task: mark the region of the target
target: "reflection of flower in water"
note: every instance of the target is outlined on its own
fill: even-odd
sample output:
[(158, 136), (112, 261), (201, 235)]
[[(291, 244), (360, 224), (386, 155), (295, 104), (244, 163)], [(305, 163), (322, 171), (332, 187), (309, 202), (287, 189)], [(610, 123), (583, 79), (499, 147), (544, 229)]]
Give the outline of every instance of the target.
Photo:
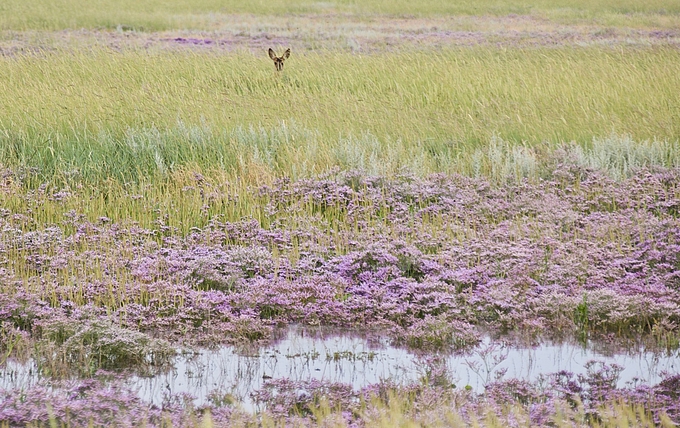
[(493, 341), (488, 342), (490, 343), (480, 345), (480, 349), (474, 349), (473, 354), (477, 359), (470, 359), (466, 358), (464, 362), (467, 367), (479, 377), (485, 387), (492, 382), (498, 382), (504, 377), (507, 372), (508, 368), (497, 368), (508, 358), (508, 350), (504, 344)]

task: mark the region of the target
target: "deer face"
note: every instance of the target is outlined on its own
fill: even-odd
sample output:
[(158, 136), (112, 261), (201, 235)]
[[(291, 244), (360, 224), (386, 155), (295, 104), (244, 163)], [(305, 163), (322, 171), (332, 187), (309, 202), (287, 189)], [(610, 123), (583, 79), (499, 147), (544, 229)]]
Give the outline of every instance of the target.
[(269, 53), (269, 57), (273, 60), (277, 71), (282, 71), (284, 65), (284, 61), (290, 56), (290, 49), (287, 49), (281, 57), (277, 57), (272, 49), (270, 48), (268, 52)]

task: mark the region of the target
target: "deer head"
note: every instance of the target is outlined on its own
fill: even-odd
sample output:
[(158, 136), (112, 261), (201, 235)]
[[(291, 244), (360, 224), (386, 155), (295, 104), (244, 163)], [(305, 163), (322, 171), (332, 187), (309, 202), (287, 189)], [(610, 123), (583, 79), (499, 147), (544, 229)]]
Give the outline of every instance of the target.
[(282, 70), (284, 65), (284, 61), (290, 56), (290, 49), (287, 49), (281, 57), (277, 57), (273, 50), (270, 48), (268, 52), (269, 53), (269, 57), (273, 60), (277, 71), (281, 71)]

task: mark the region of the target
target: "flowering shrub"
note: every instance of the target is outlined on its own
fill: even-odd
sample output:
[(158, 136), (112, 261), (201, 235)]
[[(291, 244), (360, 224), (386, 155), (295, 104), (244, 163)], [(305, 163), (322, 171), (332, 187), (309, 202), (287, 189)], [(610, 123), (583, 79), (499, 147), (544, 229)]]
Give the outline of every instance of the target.
[[(569, 373), (556, 373), (534, 383), (515, 379), (501, 380), (489, 384), (483, 394), (476, 394), (463, 388), (457, 388), (449, 382), (425, 382), (401, 385), (386, 380), (354, 392), (350, 385), (321, 381), (293, 381), (289, 379), (274, 379), (266, 381), (252, 396), (259, 409), (259, 419), (273, 419), (277, 424), (311, 426), (332, 422), (331, 426), (373, 426), (390, 407), (398, 406), (405, 419), (430, 423), (455, 419), (467, 424), (484, 421), (480, 426), (564, 426), (565, 422), (582, 426), (585, 418), (602, 422), (629, 409), (640, 409), (641, 413), (633, 413), (633, 423), (643, 415), (658, 426), (671, 426), (680, 422), (678, 375), (668, 376), (655, 386), (615, 388), (616, 369), (593, 362), (586, 375), (574, 376)], [(22, 389), (0, 391), (0, 422), (15, 426), (53, 422), (77, 426), (170, 426), (187, 427), (198, 426), (208, 413), (215, 426), (258, 426), (258, 419), (237, 409), (229, 397), (213, 392), (209, 404), (197, 408), (188, 394), (167, 395), (160, 407), (144, 403), (122, 380), (114, 378), (106, 381), (98, 379), (41, 383)], [(101, 379), (111, 377), (105, 373), (99, 373)], [(436, 360), (431, 371), (438, 371)], [(622, 426), (615, 423), (599, 426)]]
[[(381, 411), (380, 404), (394, 402), (409, 403), (405, 406), (413, 419), (434, 420), (446, 417), (447, 410), (455, 412), (468, 422), (481, 419), (485, 413), (493, 412), (503, 425), (536, 426), (551, 426), (561, 418), (560, 422), (573, 418), (572, 423), (581, 422), (580, 418), (589, 418), (593, 421), (608, 417), (608, 406), (617, 403), (623, 403), (627, 406), (640, 408), (658, 423), (663, 420), (677, 423), (679, 419), (677, 400), (672, 402), (670, 395), (678, 393), (676, 376), (669, 376), (653, 387), (634, 387), (617, 389), (618, 368), (591, 361), (586, 374), (577, 376), (564, 372), (554, 374), (533, 383), (517, 379), (500, 380), (489, 384), (483, 394), (475, 394), (465, 389), (458, 389), (449, 382), (433, 382), (426, 380), (420, 383), (401, 385), (386, 381), (366, 387), (360, 391), (352, 391), (349, 385), (328, 383), (320, 381), (296, 382), (286, 379), (267, 380), (263, 388), (253, 393), (253, 397), (264, 412), (280, 420), (295, 416), (313, 416), (324, 400), (335, 410), (342, 413), (347, 424), (357, 423), (361, 426), (375, 417), (374, 412)], [(430, 372), (439, 372), (435, 358)], [(521, 410), (515, 416), (508, 409)], [(512, 422), (514, 417), (520, 417), (519, 421)]]
[(38, 322), (44, 324), (85, 307), (108, 314), (125, 328), (180, 341), (199, 343), (268, 338), (265, 326), (293, 322), (346, 326), (371, 325), (395, 332), (395, 340), (410, 346), (431, 347), (439, 336), (444, 347), (456, 342), (451, 332), (467, 325), (481, 325), (502, 330), (573, 332), (626, 335), (653, 332), (658, 337), (677, 337), (680, 321), (680, 239), (678, 170), (644, 171), (622, 182), (564, 159), (556, 160), (553, 171), (543, 181), (493, 184), (482, 179), (440, 175), (418, 178), (407, 175), (391, 179), (341, 172), (316, 180), (282, 180), (258, 192), (269, 213), (268, 227), (254, 221), (224, 222), (216, 219), (184, 236), (158, 223), (158, 230), (112, 221), (92, 223), (78, 213), (68, 212), (63, 224), (42, 227), (30, 222), (30, 212), (7, 213), (0, 220), (3, 252), (10, 256), (1, 269), (3, 293), (0, 302), (0, 320), (30, 334)]
[[(540, 334), (622, 337), (642, 336), (667, 347), (677, 346), (680, 330), (680, 169), (641, 170), (631, 178), (616, 182), (603, 173), (583, 167), (566, 157), (552, 159), (552, 167), (541, 180), (498, 183), (455, 175), (373, 177), (354, 172), (336, 172), (314, 180), (283, 180), (257, 190), (261, 218), (229, 221), (217, 216), (184, 234), (168, 224), (168, 214), (158, 211), (154, 228), (143, 228), (124, 219), (91, 219), (75, 210), (68, 210), (59, 224), (41, 224), (34, 208), (44, 203), (65, 204), (81, 197), (77, 188), (68, 192), (44, 187), (21, 194), (28, 202), (24, 211), (4, 209), (0, 218), (0, 336), (21, 347), (1, 345), (3, 352), (27, 351), (33, 341), (33, 356), (39, 360), (59, 358), (72, 367), (87, 361), (85, 373), (167, 363), (170, 343), (202, 345), (270, 340), (274, 327), (294, 323), (382, 330), (397, 344), (430, 351), (450, 351), (478, 343), (477, 327)], [(560, 400), (568, 404), (581, 403), (591, 411), (617, 394), (612, 385), (617, 369), (592, 367), (593, 372), (581, 380), (563, 372), (552, 379)], [(531, 406), (538, 421), (555, 408), (536, 399), (535, 385), (501, 384), (489, 388), (489, 395)], [(645, 392), (658, 406), (677, 416), (671, 403), (677, 396), (674, 377)], [(289, 386), (277, 384), (273, 398), (260, 394), (258, 401), (276, 401), (276, 414), (290, 414)], [(311, 398), (317, 390), (328, 393), (328, 387), (305, 387)], [(22, 192), (22, 186), (9, 186), (3, 192)], [(238, 198), (226, 195), (222, 199), (238, 203)]]

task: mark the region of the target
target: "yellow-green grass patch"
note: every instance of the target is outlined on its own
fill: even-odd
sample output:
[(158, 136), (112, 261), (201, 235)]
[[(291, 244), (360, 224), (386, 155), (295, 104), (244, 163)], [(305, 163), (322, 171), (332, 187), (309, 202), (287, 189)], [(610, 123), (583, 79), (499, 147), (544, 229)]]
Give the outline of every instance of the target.
[(404, 0), (369, 0), (365, 1), (345, 0), (326, 1), (310, 0), (276, 0), (241, 2), (234, 0), (146, 0), (140, 1), (124, 0), (120, 1), (108, 0), (87, 1), (69, 0), (47, 1), (4, 0), (0, 5), (0, 29), (22, 30), (31, 29), (125, 28), (148, 31), (191, 28), (206, 29), (219, 24), (221, 17), (236, 13), (265, 14), (335, 13), (363, 15), (422, 16), (449, 15), (490, 15), (529, 14), (566, 22), (588, 22), (601, 20), (605, 22), (629, 25), (639, 25), (646, 22), (662, 22), (665, 17), (680, 14), (680, 0), (650, 0), (642, 2), (635, 0), (505, 0), (466, 0), (462, 1), (424, 0), (416, 2)]
[(269, 58), (245, 52), (231, 54), (127, 51), (120, 53), (104, 50), (0, 58), (0, 163), (10, 167), (36, 167), (42, 177), (76, 176), (93, 183), (112, 178), (126, 182), (165, 174), (180, 167), (194, 166), (202, 170), (218, 170), (257, 182), (264, 176), (306, 177), (337, 167), (391, 173), (407, 167), (417, 173), (459, 171), (461, 158), (469, 162), (473, 153), (498, 139), (516, 145), (539, 147), (573, 141), (583, 144), (612, 135), (628, 136), (635, 141), (677, 141), (680, 134), (680, 101), (678, 97), (680, 52), (671, 48), (635, 49), (576, 48), (512, 49), (483, 47), (367, 55), (294, 52), (283, 73), (277, 73)]

